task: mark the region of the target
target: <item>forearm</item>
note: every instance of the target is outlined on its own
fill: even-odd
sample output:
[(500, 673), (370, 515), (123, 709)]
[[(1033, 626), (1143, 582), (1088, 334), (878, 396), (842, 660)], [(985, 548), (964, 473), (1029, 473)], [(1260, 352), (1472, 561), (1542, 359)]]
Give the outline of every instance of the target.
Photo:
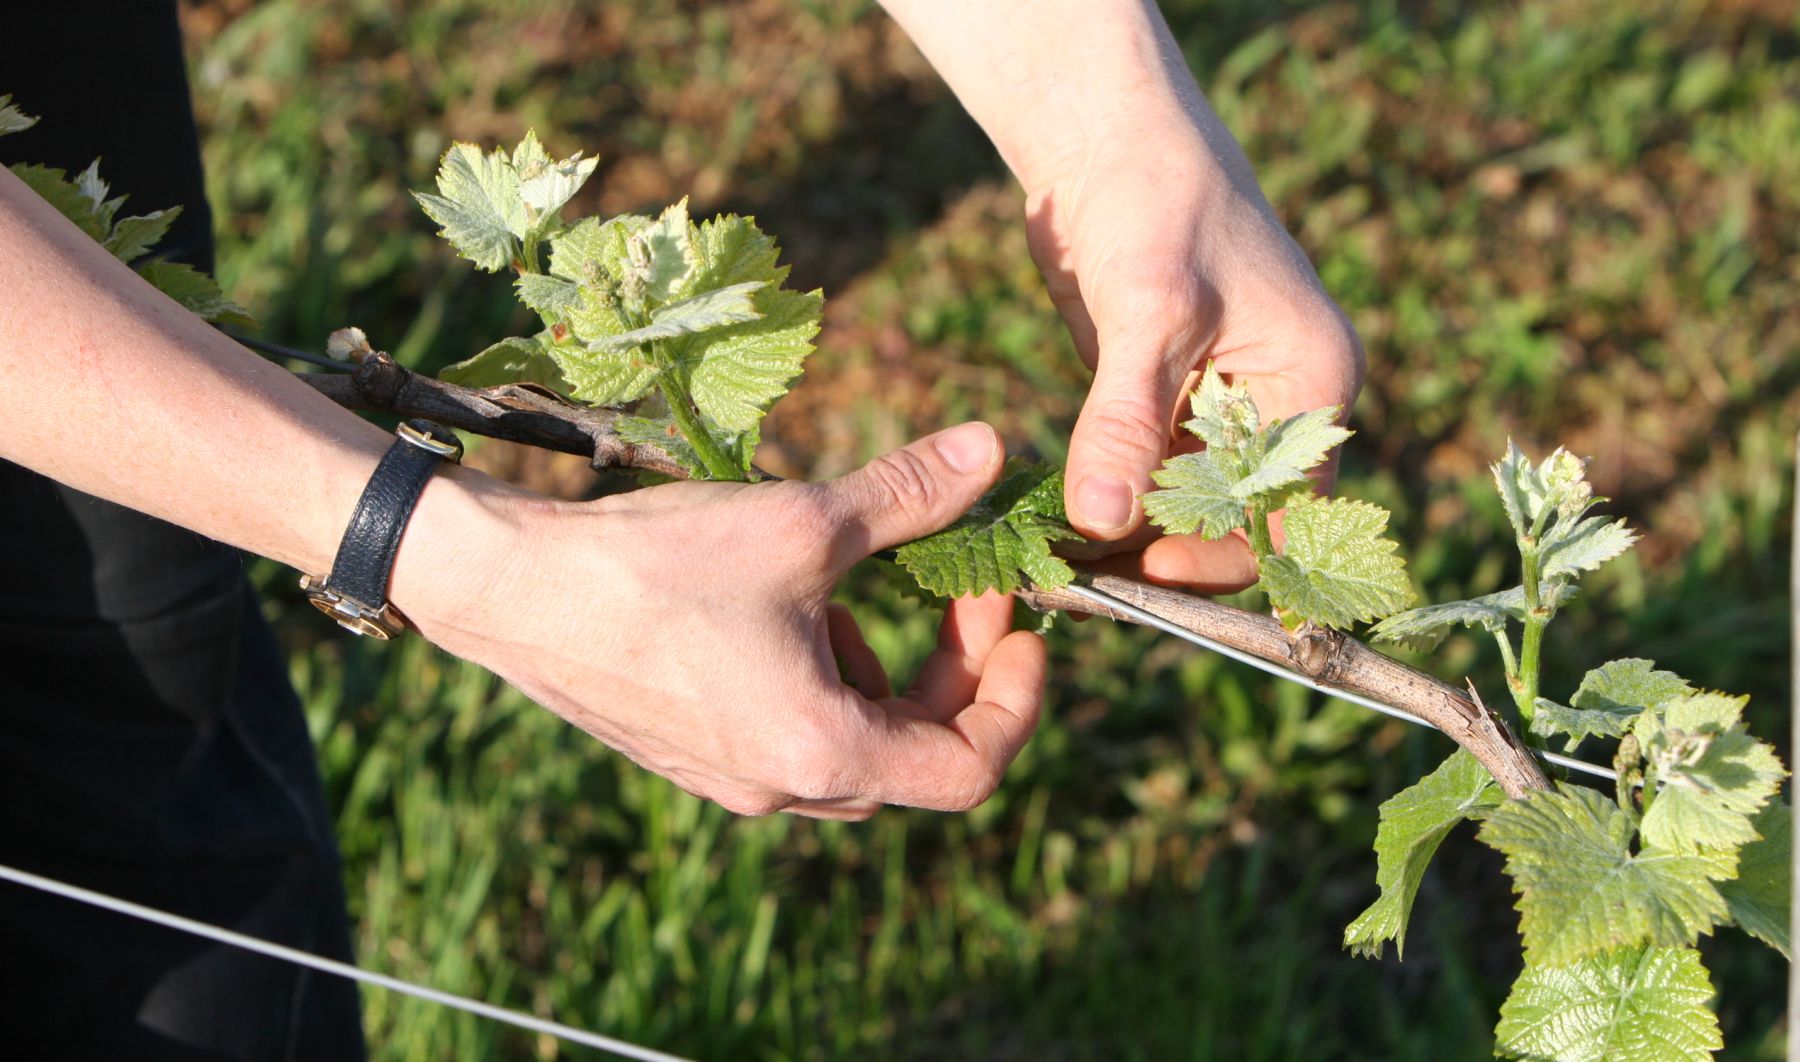
[(1106, 139), (1135, 138), (1166, 146), (1172, 134), (1192, 136), (1193, 157), (1211, 165), (1233, 182), (1254, 182), (1248, 164), (1199, 91), (1159, 11), (1151, 0), (983, 0), (974, 4), (944, 0), (882, 0), (883, 5), (909, 34), (989, 136), (1027, 191), (1037, 192), (1078, 168), (1084, 154)]
[[(158, 292), (66, 221), (13, 176), (0, 169), (0, 425), (0, 455), (70, 485), (309, 572), (326, 572), (359, 493), (391, 437), (227, 338)], [(456, 509), (460, 488), (429, 489), (414, 524), (433, 509)]]

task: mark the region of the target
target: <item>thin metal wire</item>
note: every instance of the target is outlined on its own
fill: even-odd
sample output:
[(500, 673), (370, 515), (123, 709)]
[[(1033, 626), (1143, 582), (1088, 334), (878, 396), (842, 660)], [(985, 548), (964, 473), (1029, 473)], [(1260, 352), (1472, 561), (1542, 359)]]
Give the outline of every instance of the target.
[[(1133, 620), (1211, 650), (1285, 680), (1299, 684), (1326, 695), (1351, 702), (1380, 713), (1418, 725), (1435, 728), (1428, 722), (1398, 708), (1353, 692), (1326, 686), (1307, 676), (1197, 633), (1155, 614), (1130, 604), (1100, 590), (1072, 583), (1063, 590), (1100, 606), (1127, 616)], [(1616, 781), (1616, 772), (1608, 768), (1551, 752), (1540, 752), (1546, 760), (1569, 769)]]
[(365, 970), (352, 965), (24, 871), (0, 863), (0, 879), (297, 964), (428, 1001), (516, 1027), (643, 1062), (687, 1062), (679, 1057), (541, 1018)]
[(325, 356), (304, 351), (258, 339), (228, 334), (236, 342), (269, 357), (297, 360), (339, 372), (351, 371), (353, 366), (345, 362), (334, 360)]

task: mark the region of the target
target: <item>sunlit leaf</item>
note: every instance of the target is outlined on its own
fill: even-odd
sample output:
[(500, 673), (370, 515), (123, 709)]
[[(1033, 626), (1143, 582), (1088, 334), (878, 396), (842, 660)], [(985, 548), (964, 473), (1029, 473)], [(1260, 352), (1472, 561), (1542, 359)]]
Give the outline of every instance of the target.
[(1724, 1045), (1716, 1018), (1708, 1006), (1714, 992), (1698, 951), (1683, 947), (1641, 947), (1616, 950), (1563, 966), (1527, 965), (1502, 1008), (1496, 1035), (1498, 1049), (1515, 1057), (1562, 1062), (1598, 1062), (1627, 1059), (1644, 1062), (1705, 1062)]

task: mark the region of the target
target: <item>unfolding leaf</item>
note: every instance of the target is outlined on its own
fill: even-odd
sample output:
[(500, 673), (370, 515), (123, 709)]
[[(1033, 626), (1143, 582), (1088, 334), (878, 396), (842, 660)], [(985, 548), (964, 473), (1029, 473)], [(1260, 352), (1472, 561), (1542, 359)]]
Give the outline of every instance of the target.
[(1502, 795), (1489, 772), (1465, 750), (1458, 749), (1428, 776), (1382, 803), (1375, 847), (1378, 861), (1377, 882), (1382, 893), (1377, 901), (1346, 928), (1343, 944), (1356, 954), (1379, 957), (1385, 941), (1393, 940), (1403, 956), (1406, 927), (1413, 902), (1433, 855), (1453, 827), (1465, 819), (1478, 818), (1500, 802)]
[(144, 215), (121, 218), (115, 223), (103, 246), (122, 261), (131, 262), (149, 251), (163, 238), (174, 221), (180, 216), (182, 209), (178, 206)]
[(541, 338), (511, 337), (494, 344), (471, 358), (447, 367), (438, 374), (441, 379), (467, 387), (486, 388), (512, 383), (529, 382), (539, 384), (565, 394), (571, 389)]
[(114, 216), (127, 197), (121, 196), (108, 199), (110, 185), (99, 176), (100, 159), (95, 158), (73, 181), (81, 195), (87, 199), (102, 230), (110, 232)]
[(1290, 504), (1285, 518), (1286, 544), (1282, 554), (1260, 559), (1260, 584), (1274, 605), (1284, 612), (1337, 629), (1388, 615), (1407, 605), (1414, 596), (1395, 543), (1382, 535), (1388, 521), (1387, 511), (1364, 502), (1305, 496)]
[(1509, 520), (1520, 540), (1529, 535), (1546, 506), (1548, 491), (1537, 468), (1510, 438), (1505, 456), (1492, 467), (1497, 489)]
[(226, 297), (217, 283), (210, 277), (185, 264), (156, 260), (145, 264), (137, 270), (146, 280), (189, 310), (209, 322), (252, 329), (259, 327), (255, 319), (244, 309)]
[(1622, 519), (1610, 521), (1602, 517), (1588, 517), (1566, 525), (1560, 521), (1550, 535), (1546, 535), (1540, 559), (1540, 578), (1547, 581), (1577, 576), (1581, 572), (1594, 570), (1629, 549), (1637, 538)]
[(753, 294), (765, 286), (765, 282), (755, 281), (703, 292), (653, 310), (649, 325), (602, 338), (590, 344), (590, 349), (608, 353), (617, 353), (659, 339), (668, 339), (757, 320), (761, 317), (752, 298)]
[(659, 306), (669, 302), (686, 283), (699, 264), (692, 243), (692, 229), (687, 210), (687, 199), (683, 200), (669, 207), (654, 221), (630, 237), (627, 244), (627, 257), (643, 284), (648, 306)]
[(1680, 699), (1644, 714), (1634, 728), (1644, 755), (1647, 808), (1639, 829), (1645, 841), (1673, 850), (1734, 849), (1759, 837), (1751, 819), (1777, 792), (1786, 773), (1771, 746), (1752, 737), (1736, 718), (1742, 707), (1727, 708), (1732, 699), (1704, 696)]
[(1163, 530), (1180, 534), (1199, 533), (1212, 540), (1246, 525), (1246, 507), (1255, 504), (1276, 507), (1284, 491), (1305, 480), (1308, 471), (1323, 462), (1330, 450), (1352, 434), (1334, 423), (1337, 407), (1312, 410), (1258, 429), (1258, 412), (1244, 385), (1227, 387), (1211, 362), (1191, 401), (1195, 415), (1185, 426), (1209, 444), (1205, 451), (1174, 456), (1151, 476), (1161, 489), (1144, 495), (1145, 514)]
[[(1416, 650), (1427, 651), (1434, 649), (1456, 625), (1480, 627), (1491, 632), (1503, 631), (1508, 620), (1522, 620), (1525, 612), (1524, 587), (1513, 588), (1473, 599), (1426, 606), (1390, 616), (1371, 628), (1370, 635), (1373, 640), (1405, 645)], [(1559, 606), (1573, 599), (1579, 592), (1575, 586), (1566, 583), (1559, 586), (1555, 603)]]
[(583, 159), (580, 152), (566, 159), (555, 160), (545, 151), (533, 130), (528, 130), (525, 138), (514, 150), (511, 161), (519, 180), (521, 199), (529, 210), (530, 222), (535, 228), (542, 229), (546, 220), (567, 203), (591, 175), (599, 162), (597, 158)]
[(1526, 965), (1502, 1009), (1496, 1036), (1498, 1050), (1516, 1057), (1567, 1062), (1597, 1062), (1628, 1059), (1649, 1062), (1704, 1062), (1723, 1045), (1718, 1023), (1708, 1006), (1714, 991), (1698, 951), (1684, 947), (1623, 948), (1563, 966)]
[(1567, 750), (1572, 750), (1587, 736), (1621, 736), (1631, 729), (1633, 720), (1644, 710), (1690, 694), (1693, 690), (1685, 680), (1671, 672), (1655, 670), (1652, 660), (1628, 658), (1609, 662), (1587, 674), (1574, 695), (1570, 707), (1543, 700), (1532, 720), (1532, 732), (1545, 736), (1568, 735)]
[(1203, 374), (1202, 380), (1191, 396), (1190, 403), (1194, 416), (1182, 425), (1207, 444), (1210, 449), (1236, 455), (1246, 448), (1259, 430), (1260, 422), (1258, 410), (1249, 395), (1247, 385), (1241, 382), (1227, 386), (1214, 364), (1209, 361)]
[(25, 114), (16, 106), (12, 104), (10, 95), (0, 93), (0, 135), (19, 132), (32, 127), (40, 119)]
[(609, 277), (616, 281), (623, 276), (628, 266), (626, 246), (631, 236), (651, 224), (651, 219), (640, 215), (623, 214), (603, 221), (593, 218), (583, 219), (554, 239), (549, 260), (551, 274), (582, 285), (592, 285), (596, 276)]
[(1009, 593), (1027, 584), (1048, 589), (1064, 586), (1074, 577), (1072, 569), (1049, 551), (1052, 542), (1080, 538), (1067, 524), (1063, 506), (1062, 472), (1052, 466), (1013, 463), (995, 488), (977, 502), (969, 512), (946, 529), (899, 547), (897, 559), (924, 589), (946, 597), (959, 597), (997, 589)]
[(1737, 925), (1791, 959), (1790, 926), (1792, 870), (1792, 820), (1789, 806), (1778, 801), (1769, 803), (1757, 816), (1753, 824), (1760, 838), (1740, 849), (1738, 877), (1720, 884), (1719, 888)]
[(1175, 534), (1199, 533), (1207, 540), (1216, 539), (1246, 525), (1246, 502), (1234, 493), (1241, 463), (1229, 455), (1213, 450), (1175, 455), (1161, 468), (1152, 472), (1152, 478), (1162, 489), (1143, 495), (1145, 515), (1162, 530)]
[(485, 155), (477, 145), (455, 142), (442, 158), (436, 181), (440, 194), (413, 193), (427, 214), (441, 226), (440, 235), (448, 239), (460, 254), (485, 271), (496, 272), (508, 267), (521, 253), (521, 240), (530, 227), (517, 173), (506, 154), (497, 150)]
[(1734, 852), (1677, 852), (1650, 845), (1632, 853), (1633, 821), (1613, 800), (1590, 788), (1565, 786), (1560, 792), (1537, 791), (1497, 807), (1482, 824), (1479, 839), (1504, 853), (1517, 892), (1527, 963), (1562, 966), (1620, 947), (1642, 944), (1686, 946), (1730, 916), (1714, 883), (1736, 875)]

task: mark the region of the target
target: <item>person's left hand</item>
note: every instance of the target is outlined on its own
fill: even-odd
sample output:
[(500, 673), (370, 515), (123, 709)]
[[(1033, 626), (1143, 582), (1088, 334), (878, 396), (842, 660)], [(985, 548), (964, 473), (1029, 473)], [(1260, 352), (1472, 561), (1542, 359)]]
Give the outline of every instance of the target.
[[(1122, 553), (1102, 565), (1116, 572), (1209, 592), (1232, 592), (1255, 581), (1255, 562), (1242, 532), (1210, 543), (1191, 535), (1161, 537), (1144, 525), (1141, 495), (1156, 488), (1149, 475), (1173, 453), (1198, 448), (1198, 441), (1176, 426), (1190, 415), (1186, 397), (1210, 359), (1227, 379), (1246, 381), (1264, 421), (1334, 404), (1347, 412), (1361, 387), (1363, 349), (1347, 319), (1325, 292), (1308, 261), (1277, 220), (1224, 128), (1178, 114), (1115, 130), (1026, 190), (1031, 250), (1080, 353), (1096, 374), (1072, 439), (1066, 479), (1069, 516), (1076, 529)], [(1336, 458), (1317, 476), (1321, 490), (1330, 488)]]

